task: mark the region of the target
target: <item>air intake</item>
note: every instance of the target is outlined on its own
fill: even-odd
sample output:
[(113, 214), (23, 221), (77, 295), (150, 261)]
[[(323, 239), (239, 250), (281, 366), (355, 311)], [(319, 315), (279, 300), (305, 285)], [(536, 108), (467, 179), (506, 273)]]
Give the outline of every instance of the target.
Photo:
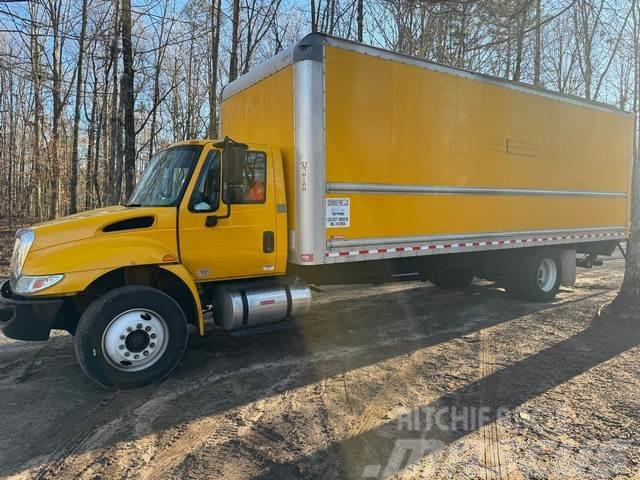
[(119, 221), (108, 225), (103, 228), (103, 232), (113, 232), (129, 230), (147, 228), (153, 225), (154, 221), (154, 216), (143, 216)]

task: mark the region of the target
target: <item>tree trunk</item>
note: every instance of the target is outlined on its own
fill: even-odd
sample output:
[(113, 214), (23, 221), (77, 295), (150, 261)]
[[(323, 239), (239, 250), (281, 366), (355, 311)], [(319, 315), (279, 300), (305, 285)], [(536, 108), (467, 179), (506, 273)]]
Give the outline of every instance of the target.
[(363, 42), (363, 29), (364, 17), (363, 0), (357, 0), (357, 41), (361, 43)]
[(59, 154), (60, 132), (60, 124), (63, 111), (62, 100), (62, 82), (61, 75), (62, 64), (61, 57), (62, 53), (61, 46), (60, 29), (61, 3), (54, 1), (50, 3), (50, 13), (52, 32), (52, 95), (53, 103), (52, 136), (50, 152), (50, 164), (51, 168), (49, 180), (50, 182), (49, 217), (54, 218), (58, 216), (59, 210), (60, 182), (60, 163)]
[(79, 129), (81, 108), (81, 104), (83, 96), (82, 92), (84, 87), (83, 80), (84, 45), (86, 32), (87, 16), (87, 6), (88, 0), (82, 0), (81, 27), (80, 35), (78, 43), (78, 62), (77, 66), (75, 107), (73, 129), (73, 141), (71, 162), (69, 214), (77, 213), (78, 164), (78, 153)]
[(34, 205), (33, 212), (36, 219), (40, 220), (45, 217), (42, 206), (42, 190), (43, 176), (41, 170), (41, 151), (40, 147), (41, 133), (41, 114), (42, 110), (41, 89), (40, 64), (40, 46), (38, 41), (37, 18), (37, 3), (30, 3), (29, 8), (31, 23), (30, 41), (32, 77), (33, 82), (34, 102), (33, 149), (33, 158), (32, 162), (33, 168), (35, 186), (32, 199)]
[(208, 90), (209, 100), (209, 129), (208, 134), (209, 138), (218, 138), (217, 99), (218, 67), (221, 16), (221, 0), (211, 0), (211, 50), (209, 58), (209, 86)]
[(88, 133), (88, 141), (85, 176), (85, 190), (84, 209), (92, 209), (94, 196), (98, 192), (93, 192), (93, 185), (92, 180), (94, 173), (94, 167), (97, 171), (97, 161), (94, 161), (96, 146), (96, 118), (98, 107), (98, 90), (97, 79), (98, 75), (95, 63), (92, 57), (92, 69), (94, 80), (93, 90), (91, 100), (91, 112), (89, 118), (89, 124), (87, 129)]
[(317, 15), (316, 10), (316, 4), (315, 0), (311, 0), (310, 4), (311, 12), (311, 31), (313, 32), (317, 32), (318, 30), (317, 20), (316, 15)]
[(232, 81), (236, 79), (238, 74), (238, 54), (239, 32), (239, 28), (240, 4), (239, 0), (233, 0), (232, 30), (231, 48), (229, 70), (229, 81)]
[(111, 92), (110, 117), (109, 123), (110, 127), (109, 146), (109, 154), (106, 171), (106, 179), (107, 187), (105, 190), (105, 204), (115, 204), (118, 200), (115, 194), (115, 176), (117, 168), (118, 132), (121, 126), (119, 120), (118, 95), (118, 44), (120, 23), (118, 14), (119, 10), (118, 3), (116, 0), (115, 10), (114, 29), (110, 51), (110, 57), (109, 61), (113, 69), (112, 74), (112, 84), (113, 92)]
[(535, 35), (534, 58), (534, 85), (541, 86), (541, 32), (542, 28), (541, 21), (541, 0), (536, 0), (535, 25)]
[(125, 197), (128, 198), (131, 194), (135, 185), (136, 180), (135, 175), (135, 158), (136, 154), (135, 147), (134, 96), (134, 83), (133, 54), (131, 36), (131, 0), (122, 0), (122, 37), (123, 59), (123, 70), (121, 88), (121, 108), (123, 109), (124, 125), (124, 163)]
[(167, 13), (167, 5), (165, 2), (159, 32), (159, 37), (157, 54), (155, 59), (153, 83), (153, 99), (150, 130), (149, 135), (149, 149), (148, 160), (150, 161), (155, 152), (158, 110), (160, 101), (160, 75), (161, 75), (165, 49), (165, 25)]
[(638, 23), (639, 19), (637, 8), (638, 4), (637, 0), (633, 0), (633, 50), (634, 86), (633, 101), (635, 125), (634, 132), (634, 157), (632, 173), (631, 224), (631, 234), (627, 245), (625, 271), (622, 286), (615, 303), (625, 307), (634, 305), (637, 309), (640, 304), (640, 166), (638, 160), (638, 149), (639, 145), (638, 132), (640, 109), (640, 33)]

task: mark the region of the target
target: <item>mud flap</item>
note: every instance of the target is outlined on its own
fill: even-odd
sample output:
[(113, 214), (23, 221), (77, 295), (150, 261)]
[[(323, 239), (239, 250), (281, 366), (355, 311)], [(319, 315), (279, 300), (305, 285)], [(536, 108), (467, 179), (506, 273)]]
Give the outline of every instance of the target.
[(560, 259), (562, 272), (561, 279), (561, 285), (567, 286), (571, 286), (575, 284), (576, 278), (576, 249), (560, 249), (558, 252)]

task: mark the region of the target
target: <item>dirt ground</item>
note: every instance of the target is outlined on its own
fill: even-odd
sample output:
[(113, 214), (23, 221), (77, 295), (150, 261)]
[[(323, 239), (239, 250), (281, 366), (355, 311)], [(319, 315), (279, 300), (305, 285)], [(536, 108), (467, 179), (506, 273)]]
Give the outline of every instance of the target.
[(563, 289), (555, 303), (540, 305), (509, 299), (499, 287), (478, 280), (465, 292), (445, 292), (427, 283), (410, 282), (379, 286), (333, 287), (315, 293), (315, 306), (306, 318), (235, 335), (213, 330), (204, 338), (193, 336), (181, 364), (166, 382), (130, 391), (105, 391), (85, 379), (75, 361), (71, 336), (61, 334), (44, 343), (22, 343), (0, 338), (0, 476), (14, 478), (150, 479), (347, 478), (386, 478), (581, 479), (640, 478), (640, 319), (599, 317), (599, 309), (614, 297), (622, 279), (623, 261), (616, 257), (598, 269), (580, 270), (577, 286)]

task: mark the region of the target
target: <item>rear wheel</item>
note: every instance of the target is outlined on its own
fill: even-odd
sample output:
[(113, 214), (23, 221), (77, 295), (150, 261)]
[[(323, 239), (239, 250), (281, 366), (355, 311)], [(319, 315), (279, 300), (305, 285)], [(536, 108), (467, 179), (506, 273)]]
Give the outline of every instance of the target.
[(527, 300), (539, 302), (549, 301), (554, 299), (559, 290), (562, 273), (562, 269), (559, 256), (552, 250), (546, 250), (542, 250), (532, 251), (528, 252), (522, 257), (518, 271), (520, 296)]
[(128, 388), (151, 383), (165, 378), (177, 364), (185, 350), (188, 333), (186, 318), (181, 308), (171, 297), (159, 290), (144, 286), (125, 286), (111, 291), (94, 301), (83, 314), (76, 329), (75, 342), (76, 356), (84, 373), (97, 383), (105, 387)]
[(521, 281), (521, 273), (522, 257), (518, 255), (513, 255), (506, 264), (502, 277), (504, 287), (507, 294), (515, 298), (523, 298), (522, 290), (520, 285)]
[(431, 282), (442, 288), (449, 289), (463, 289), (467, 288), (474, 278), (473, 270), (468, 268), (461, 267), (457, 268), (438, 269), (434, 271), (430, 277)]

